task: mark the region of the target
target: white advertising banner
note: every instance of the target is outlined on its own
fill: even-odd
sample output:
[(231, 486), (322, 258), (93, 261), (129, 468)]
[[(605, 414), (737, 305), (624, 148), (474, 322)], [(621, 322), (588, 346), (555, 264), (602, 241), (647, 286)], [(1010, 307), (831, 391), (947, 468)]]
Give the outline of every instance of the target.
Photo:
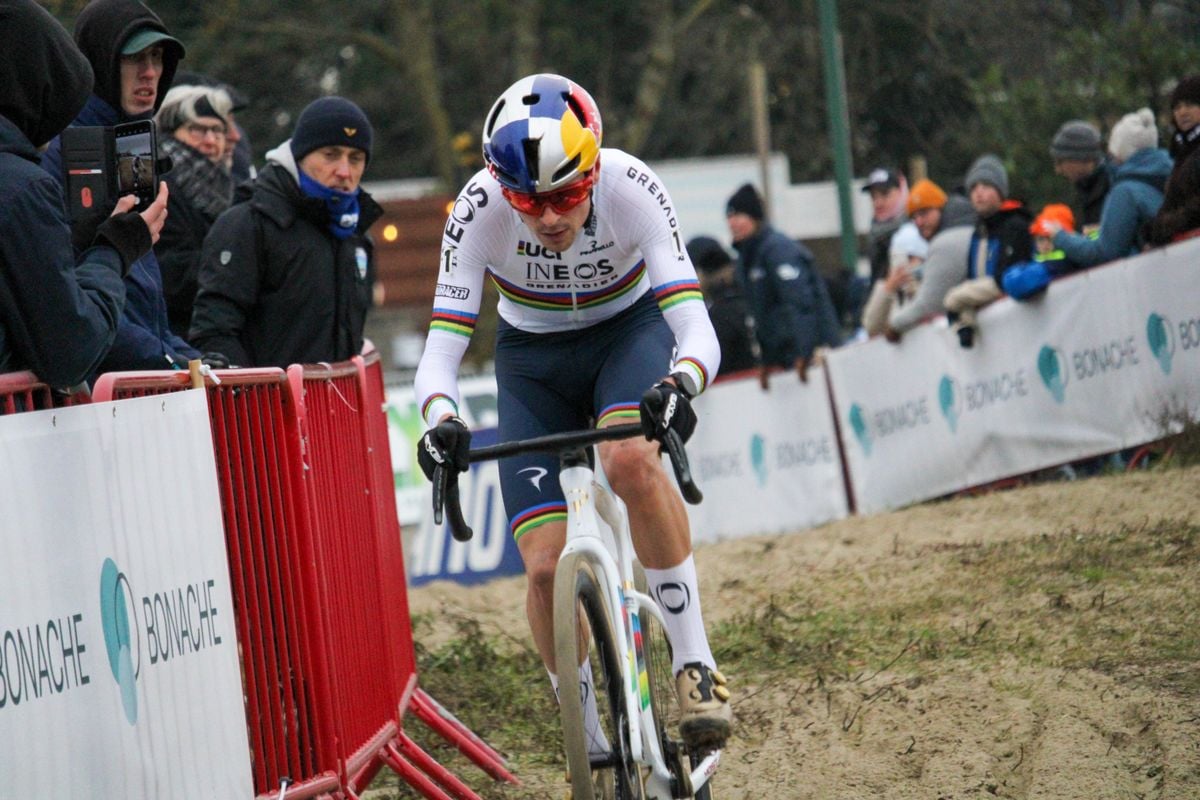
[(848, 509), (835, 430), (823, 370), (810, 368), (805, 384), (791, 371), (772, 375), (768, 391), (763, 391), (755, 377), (717, 383), (693, 402), (700, 422), (686, 448), (694, 479), (705, 497), (699, 506), (688, 506), (693, 542), (705, 542), (755, 534), (791, 532), (847, 516)]
[(1022, 304), (1005, 298), (981, 311), (976, 346), (965, 350), (943, 322), (910, 331), (897, 346), (878, 339), (832, 352), (828, 364), (856, 510), (868, 514), (1014, 475), (1155, 440), (1169, 432), (1170, 421), (1200, 407), (1200, 243), (1195, 240), (1053, 282), (1043, 297)]
[(231, 591), (205, 392), (189, 391), (162, 396), (0, 417), (0, 473), (3, 477), (0, 529), (0, 793), (6, 797), (253, 797), (253, 792)]

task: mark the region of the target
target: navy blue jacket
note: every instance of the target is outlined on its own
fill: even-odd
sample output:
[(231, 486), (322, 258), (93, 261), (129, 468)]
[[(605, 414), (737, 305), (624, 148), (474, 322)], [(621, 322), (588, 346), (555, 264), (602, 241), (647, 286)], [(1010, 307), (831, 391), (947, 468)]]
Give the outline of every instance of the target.
[(791, 368), (798, 357), (810, 358), (818, 345), (837, 346), (841, 338), (836, 313), (824, 281), (817, 272), (810, 252), (800, 244), (767, 224), (763, 224), (755, 234), (733, 245), (739, 254), (738, 275), (743, 285), (748, 309), (755, 322), (755, 333), (760, 345), (764, 364)]
[(78, 384), (95, 371), (114, 339), (125, 295), (121, 279), (122, 259), (116, 250), (108, 246), (92, 247), (77, 260), (73, 251), (61, 187), (38, 167), (38, 153), (23, 133), (5, 117), (0, 117), (0, 373), (28, 369), (52, 386), (64, 388)]
[[(133, 264), (125, 279), (126, 303), (115, 340), (107, 356), (100, 365), (99, 372), (156, 369), (168, 369), (175, 365), (183, 368), (188, 360), (199, 357), (199, 352), (170, 330), (159, 262), (152, 251)], [(80, 126), (111, 126), (127, 120), (103, 99), (93, 93), (73, 124)], [(42, 157), (42, 167), (58, 181), (64, 182), (60, 137), (55, 137)]]

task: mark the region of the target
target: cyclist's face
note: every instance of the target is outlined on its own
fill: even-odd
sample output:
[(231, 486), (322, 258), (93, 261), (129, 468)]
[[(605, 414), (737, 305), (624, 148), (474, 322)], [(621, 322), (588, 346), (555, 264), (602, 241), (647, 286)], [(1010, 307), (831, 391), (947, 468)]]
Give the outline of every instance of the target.
[(545, 205), (540, 215), (533, 215), (518, 211), (520, 218), (545, 248), (554, 252), (562, 252), (570, 248), (586, 222), (591, 210), (591, 196), (565, 213), (557, 211), (552, 205)]

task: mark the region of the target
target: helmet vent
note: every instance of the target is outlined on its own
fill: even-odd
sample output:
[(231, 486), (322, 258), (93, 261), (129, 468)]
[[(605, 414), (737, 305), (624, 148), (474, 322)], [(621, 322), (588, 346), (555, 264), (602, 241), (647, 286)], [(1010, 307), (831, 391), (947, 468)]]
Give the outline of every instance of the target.
[(504, 98), (501, 98), (495, 105), (485, 125), (485, 131), (489, 137), (493, 134), (496, 122), (506, 104)]
[(555, 172), (552, 177), (552, 181), (556, 183), (562, 178), (575, 172), (580, 162), (580, 157), (578, 154)]
[(528, 93), (522, 99), (523, 103), (528, 106), (533, 106), (540, 102), (541, 97), (539, 93)]
[(528, 178), (536, 185), (540, 176), (539, 161), (539, 151), (540, 141), (536, 139), (527, 138), (522, 141), (525, 157), (525, 162), (530, 174)]
[(569, 93), (564, 93), (564, 99), (572, 113), (576, 116), (582, 126), (586, 128), (588, 124), (583, 107), (575, 97)]

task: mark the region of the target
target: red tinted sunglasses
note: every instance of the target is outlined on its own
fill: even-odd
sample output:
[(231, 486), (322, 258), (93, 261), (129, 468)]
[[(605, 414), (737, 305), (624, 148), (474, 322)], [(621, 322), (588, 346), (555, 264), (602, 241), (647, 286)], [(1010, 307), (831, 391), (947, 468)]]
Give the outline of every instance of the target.
[(540, 217), (548, 205), (559, 214), (566, 214), (588, 198), (594, 182), (594, 175), (589, 175), (581, 180), (563, 189), (554, 192), (535, 194), (516, 192), (502, 186), (502, 194), (514, 209), (524, 214)]

